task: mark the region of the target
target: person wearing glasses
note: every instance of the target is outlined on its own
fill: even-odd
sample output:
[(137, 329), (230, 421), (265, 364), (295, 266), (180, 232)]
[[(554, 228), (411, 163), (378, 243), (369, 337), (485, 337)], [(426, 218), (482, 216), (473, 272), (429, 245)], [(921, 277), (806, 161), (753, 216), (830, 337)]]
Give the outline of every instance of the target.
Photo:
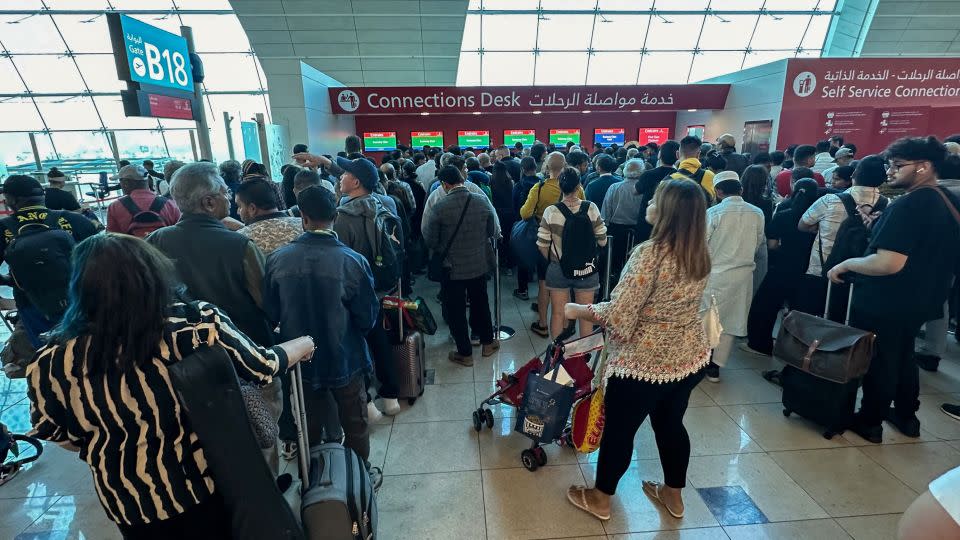
[(857, 274), (853, 287), (850, 325), (876, 334), (873, 359), (863, 382), (863, 399), (851, 429), (866, 440), (876, 443), (882, 442), (882, 421), (887, 420), (899, 431), (908, 437), (920, 437), (920, 422), (915, 413), (919, 407), (919, 373), (914, 358), (914, 341), (923, 322), (940, 318), (956, 270), (960, 251), (960, 199), (948, 190), (938, 187), (938, 171), (946, 157), (945, 146), (934, 137), (898, 139), (884, 152), (889, 164), (887, 175), (891, 187), (905, 189), (905, 194), (895, 200), (874, 224), (870, 243), (865, 256), (846, 260), (829, 269), (828, 278), (839, 284), (853, 274)]

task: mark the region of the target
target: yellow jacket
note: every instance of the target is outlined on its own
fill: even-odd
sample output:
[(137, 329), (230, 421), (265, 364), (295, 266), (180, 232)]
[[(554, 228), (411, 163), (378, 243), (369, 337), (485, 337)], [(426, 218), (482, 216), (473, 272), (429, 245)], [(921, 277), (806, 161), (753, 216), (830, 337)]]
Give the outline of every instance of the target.
[[(701, 180), (700, 184), (706, 192), (710, 195), (711, 199), (715, 199), (716, 195), (714, 187), (714, 173), (708, 169), (704, 168), (704, 174)], [(696, 172), (701, 166), (700, 160), (694, 158), (687, 158), (680, 162), (677, 168), (682, 169), (692, 174)], [(679, 172), (671, 174), (671, 178), (690, 178), (682, 173)]]
[[(530, 189), (526, 200), (519, 211), (521, 219), (525, 220), (534, 215), (539, 219), (541, 219), (546, 208), (559, 202), (562, 198), (562, 192), (559, 186), (559, 182), (557, 178), (550, 178), (541, 184), (539, 182)], [(585, 200), (584, 192), (582, 186), (578, 186), (577, 191), (578, 199)]]

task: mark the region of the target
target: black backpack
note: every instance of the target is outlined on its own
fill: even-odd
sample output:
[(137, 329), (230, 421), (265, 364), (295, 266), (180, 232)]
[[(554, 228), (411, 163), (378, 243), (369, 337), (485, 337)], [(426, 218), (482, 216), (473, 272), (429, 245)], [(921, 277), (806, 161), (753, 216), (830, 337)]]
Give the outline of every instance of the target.
[(375, 228), (373, 245), (371, 245), (371, 257), (369, 261), (374, 279), (374, 287), (377, 292), (390, 292), (396, 288), (401, 274), (401, 269), (404, 253), (404, 241), (403, 228), (399, 218), (378, 202), (378, 209), (373, 222)]
[(71, 271), (70, 257), (76, 243), (71, 233), (61, 228), (59, 222), (60, 212), (46, 210), (47, 214), (41, 222), (33, 222), (20, 225), (15, 216), (4, 220), (5, 225), (13, 232), (14, 236), (7, 246), (4, 257), (9, 266), (11, 275), (17, 287), (24, 292), (31, 303), (46, 317), (51, 320), (58, 320), (65, 310), (68, 302), (68, 288)]
[(133, 217), (125, 233), (141, 238), (145, 237), (154, 231), (167, 225), (159, 213), (164, 207), (168, 199), (157, 195), (147, 210), (141, 210), (129, 195), (119, 198), (121, 204), (128, 212)]
[(562, 241), (563, 251), (559, 263), (564, 276), (569, 279), (582, 279), (593, 275), (597, 270), (595, 262), (598, 249), (593, 226), (588, 214), (590, 207), (590, 201), (583, 201), (576, 215), (562, 202), (555, 205), (565, 217), (565, 222), (562, 234)]
[(706, 199), (708, 206), (713, 203), (713, 197), (702, 184), (703, 179), (705, 175), (705, 168), (699, 168), (692, 173), (682, 168), (678, 168), (677, 172), (694, 181), (701, 189)]
[(868, 248), (873, 224), (887, 206), (890, 200), (880, 195), (875, 205), (864, 204), (858, 206), (850, 193), (839, 193), (837, 195), (844, 206), (847, 216), (838, 229), (833, 247), (825, 262), (823, 259), (822, 240), (819, 240), (820, 257), (822, 262), (822, 274), (825, 278), (828, 271), (838, 264), (850, 258), (862, 257)]

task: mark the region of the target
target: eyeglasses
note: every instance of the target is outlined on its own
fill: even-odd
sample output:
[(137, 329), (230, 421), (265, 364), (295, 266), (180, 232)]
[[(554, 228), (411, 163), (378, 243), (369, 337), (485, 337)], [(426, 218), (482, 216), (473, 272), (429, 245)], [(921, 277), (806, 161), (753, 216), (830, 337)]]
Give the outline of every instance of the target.
[(913, 165), (919, 163), (919, 161), (912, 161), (898, 162), (891, 161), (889, 164), (889, 172), (897, 172), (905, 166), (909, 165)]

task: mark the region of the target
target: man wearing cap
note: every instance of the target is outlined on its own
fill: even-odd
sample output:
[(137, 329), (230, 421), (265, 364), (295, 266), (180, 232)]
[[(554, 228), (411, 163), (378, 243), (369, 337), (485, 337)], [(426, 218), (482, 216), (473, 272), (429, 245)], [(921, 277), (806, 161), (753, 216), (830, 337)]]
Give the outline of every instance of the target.
[(823, 171), (822, 175), (826, 181), (830, 182), (833, 177), (833, 174), (838, 167), (850, 165), (855, 158), (855, 152), (851, 149), (846, 147), (842, 147), (837, 150), (833, 157), (834, 165)]
[[(135, 234), (131, 227), (134, 223), (134, 216), (142, 212), (149, 212), (154, 208), (159, 208), (155, 213), (160, 216), (162, 222), (157, 228), (174, 224), (181, 218), (181, 213), (175, 202), (171, 199), (160, 197), (148, 188), (148, 172), (144, 167), (137, 165), (128, 165), (121, 168), (118, 175), (123, 196), (109, 205), (107, 212), (107, 231), (126, 234)], [(158, 201), (162, 199), (163, 205)]]
[(723, 171), (714, 178), (714, 186), (719, 202), (707, 210), (707, 240), (711, 261), (711, 269), (703, 299), (703, 308), (708, 307), (715, 298), (723, 332), (706, 371), (707, 378), (712, 382), (719, 382), (719, 368), (725, 365), (733, 346), (735, 336), (747, 336), (747, 317), (753, 295), (753, 277), (757, 252), (765, 241), (763, 212), (758, 208), (744, 201), (741, 195), (743, 190), (741, 182), (733, 171)]
[[(395, 216), (399, 216), (398, 210), (396, 206), (396, 201), (391, 197), (383, 193), (378, 192), (378, 188), (383, 189), (379, 182), (379, 174), (374, 163), (361, 155), (354, 158), (343, 158), (338, 156), (336, 162), (322, 155), (316, 155), (305, 152), (294, 154), (293, 158), (297, 163), (304, 167), (316, 170), (322, 167), (333, 176), (340, 178), (345, 171), (341, 164), (343, 162), (350, 163), (362, 159), (367, 161), (373, 166), (373, 170), (377, 177), (376, 185), (370, 191), (370, 195), (375, 198), (388, 210)], [(340, 205), (346, 204), (348, 198), (345, 196), (340, 199)], [(342, 188), (340, 193), (345, 194)]]
[(717, 140), (717, 148), (721, 157), (726, 161), (726, 166), (725, 170), (736, 172), (738, 177), (743, 174), (744, 171), (750, 163), (748, 157), (742, 154), (736, 153), (736, 142), (734, 136), (730, 134), (723, 134)]
[[(44, 282), (40, 290), (34, 290), (28, 283), (32, 280), (23, 275), (15, 282), (19, 264), (6, 258), (7, 249), (20, 232), (33, 225), (39, 225), (68, 232), (77, 243), (97, 233), (97, 227), (88, 219), (77, 212), (50, 210), (45, 205), (45, 191), (35, 178), (25, 175), (11, 175), (3, 183), (3, 193), (7, 207), (13, 211), (12, 215), (0, 220), (0, 257), (10, 265), (12, 276), (0, 276), (0, 284), (12, 286), (21, 321), (33, 346), (40, 347), (40, 334), (49, 331), (59, 320), (62, 315), (62, 309), (52, 310), (41, 310), (28, 299), (36, 293), (47, 295), (52, 289), (63, 295), (60, 300), (61, 308), (66, 307), (68, 275), (51, 276), (52, 282)], [(36, 233), (31, 236), (38, 240), (43, 233)], [(33, 268), (22, 269), (18, 271), (32, 272)], [(69, 261), (60, 261), (67, 265)]]

